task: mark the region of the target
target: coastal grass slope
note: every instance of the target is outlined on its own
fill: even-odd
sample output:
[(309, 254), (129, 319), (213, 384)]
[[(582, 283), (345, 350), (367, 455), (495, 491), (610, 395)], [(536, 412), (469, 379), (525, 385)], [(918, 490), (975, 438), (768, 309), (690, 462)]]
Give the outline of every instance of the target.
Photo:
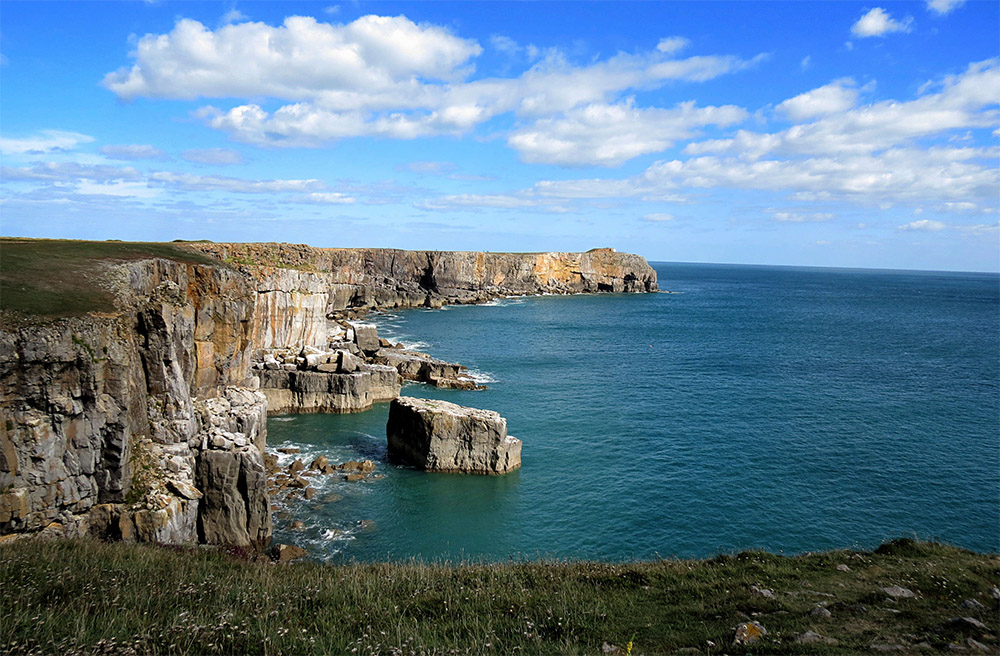
[[(0, 653), (245, 654), (624, 654), (631, 640), (633, 654), (852, 654), (886, 650), (898, 653), (931, 653), (956, 645), (966, 650), (997, 651), (1000, 562), (996, 554), (979, 554), (944, 545), (900, 539), (871, 552), (837, 551), (788, 557), (751, 551), (704, 560), (670, 560), (619, 564), (584, 562), (510, 562), (495, 564), (376, 563), (335, 566), (307, 563), (280, 565), (241, 559), (231, 550), (169, 548), (76, 541), (8, 540), (0, 549)], [(766, 627), (766, 636), (752, 645), (733, 646), (734, 627), (752, 620)], [(810, 631), (830, 640), (824, 641), (801, 642)]]
[(27, 315), (47, 317), (77, 316), (92, 312), (109, 312), (114, 310), (114, 295), (104, 279), (106, 275), (105, 266), (109, 263), (152, 258), (162, 258), (186, 263), (219, 264), (216, 260), (197, 252), (167, 243), (0, 238), (0, 309)]

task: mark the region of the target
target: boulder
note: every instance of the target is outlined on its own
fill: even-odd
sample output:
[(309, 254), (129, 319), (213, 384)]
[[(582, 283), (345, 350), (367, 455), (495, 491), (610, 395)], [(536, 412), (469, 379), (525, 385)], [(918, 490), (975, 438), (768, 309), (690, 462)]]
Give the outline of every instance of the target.
[(362, 351), (369, 353), (373, 353), (379, 350), (380, 346), (376, 325), (372, 324), (353, 324), (354, 332), (354, 341)]
[(271, 521), (262, 454), (251, 446), (237, 451), (206, 451), (201, 453), (197, 463), (197, 487), (202, 493), (197, 521), (198, 542), (209, 544), (252, 546), (260, 548), (266, 547), (271, 535)]
[(294, 545), (279, 544), (275, 547), (272, 553), (274, 559), (282, 563), (291, 561), (305, 556), (307, 552), (303, 549)]
[(494, 411), (465, 407), (444, 401), (401, 397), (391, 402), (387, 426), (388, 453), (390, 458), (429, 471), (492, 474), (505, 474), (521, 466), (521, 440), (507, 435), (506, 420)]

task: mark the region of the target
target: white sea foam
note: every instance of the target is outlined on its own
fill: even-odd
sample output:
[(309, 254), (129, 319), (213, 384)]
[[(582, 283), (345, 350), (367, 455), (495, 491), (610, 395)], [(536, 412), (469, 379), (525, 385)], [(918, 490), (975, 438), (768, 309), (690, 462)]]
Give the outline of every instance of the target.
[(273, 418), (269, 419), (269, 421), (280, 422), (287, 422), (294, 421), (296, 417), (275, 417), (277, 418)]
[(498, 382), (494, 376), (488, 372), (481, 371), (476, 369), (470, 369), (463, 373), (469, 378), (470, 378), (478, 384), (489, 384)]

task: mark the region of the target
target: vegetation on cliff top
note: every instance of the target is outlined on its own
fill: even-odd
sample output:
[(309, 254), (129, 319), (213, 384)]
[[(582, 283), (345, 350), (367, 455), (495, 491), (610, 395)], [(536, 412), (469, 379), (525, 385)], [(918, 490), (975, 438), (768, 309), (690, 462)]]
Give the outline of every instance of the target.
[(108, 263), (153, 258), (164, 258), (182, 262), (219, 264), (216, 260), (179, 246), (163, 243), (2, 238), (0, 242), (0, 309), (25, 315), (48, 317), (76, 316), (92, 312), (109, 312), (114, 310), (113, 295), (102, 283), (102, 268)]
[[(11, 540), (0, 547), (0, 653), (34, 653), (509, 654), (585, 654), (624, 653), (631, 639), (632, 654), (865, 653), (881, 648), (909, 654), (950, 648), (997, 650), (998, 616), (994, 588), (1000, 580), (1000, 560), (994, 555), (977, 554), (944, 545), (897, 540), (871, 552), (839, 551), (788, 557), (755, 551), (703, 560), (628, 563), (514, 562), (495, 564), (358, 564), (335, 566), (306, 563), (279, 565), (240, 560), (221, 550), (164, 548), (80, 541)], [(733, 646), (734, 627), (751, 619), (766, 627), (766, 635), (756, 644)], [(800, 642), (807, 630), (838, 643)]]

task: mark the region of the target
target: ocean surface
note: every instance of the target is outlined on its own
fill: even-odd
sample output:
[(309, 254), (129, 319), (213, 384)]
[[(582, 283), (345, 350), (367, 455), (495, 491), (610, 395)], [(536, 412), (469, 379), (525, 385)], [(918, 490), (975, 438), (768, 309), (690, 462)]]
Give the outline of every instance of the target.
[[(542, 558), (616, 560), (693, 557), (757, 548), (786, 553), (853, 547), (871, 548), (894, 536), (935, 539), (979, 551), (1000, 551), (1000, 276), (987, 274), (655, 263), (661, 289), (675, 293), (525, 297), (435, 310), (419, 309), (373, 315), (382, 335), (468, 367), (490, 386), (486, 391), (439, 390), (422, 384), (404, 384), (402, 395), (435, 398), (498, 411), (507, 418), (509, 433), (523, 440), (523, 468), (503, 477), (422, 473), (385, 462), (387, 403), (361, 414), (271, 417), (268, 447), (298, 446), (307, 458), (321, 454), (336, 460), (375, 459), (381, 479), (350, 483), (323, 476), (317, 497), (283, 504), (276, 517), (276, 540), (300, 544), (320, 560), (496, 560)], [(288, 530), (292, 520), (305, 521), (305, 531)]]

